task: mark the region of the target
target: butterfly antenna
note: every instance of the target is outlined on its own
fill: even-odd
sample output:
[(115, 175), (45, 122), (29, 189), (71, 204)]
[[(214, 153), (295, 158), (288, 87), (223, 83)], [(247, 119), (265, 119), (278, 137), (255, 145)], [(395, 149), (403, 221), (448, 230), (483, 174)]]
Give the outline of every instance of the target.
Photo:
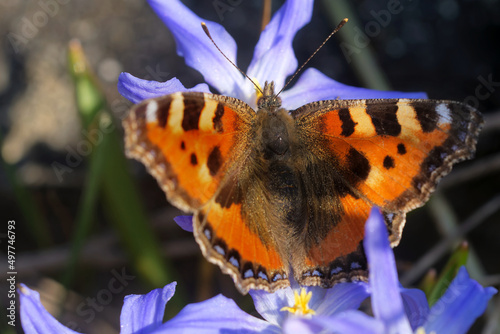
[(242, 73), (246, 78), (250, 80), (257, 90), (264, 96), (263, 92), (259, 86), (244, 72), (226, 56), (220, 49), (215, 42), (211, 36), (209, 31), (208, 28), (204, 22), (202, 22), (201, 25), (205, 33), (220, 53), (224, 56), (226, 60)]
[(301, 66), (287, 82), (284, 86), (276, 95), (277, 96), (285, 89), (296, 76), (305, 66), (317, 53), (326, 43), (333, 35), (337, 32), (348, 22), (348, 18), (344, 18), (338, 25), (323, 42), (315, 51)]

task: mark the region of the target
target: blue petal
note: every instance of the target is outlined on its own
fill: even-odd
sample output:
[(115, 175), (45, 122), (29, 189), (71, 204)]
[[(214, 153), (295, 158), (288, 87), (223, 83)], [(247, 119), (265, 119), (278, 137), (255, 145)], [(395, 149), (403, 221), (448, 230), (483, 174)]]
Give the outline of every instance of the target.
[(162, 289), (155, 289), (145, 295), (129, 295), (125, 297), (124, 304), (120, 316), (121, 334), (142, 334), (151, 333), (156, 329), (162, 325), (166, 303), (171, 299), (175, 292), (176, 282), (174, 282), (167, 285)]
[(20, 284), (18, 291), (20, 299), (20, 310), (21, 324), (23, 329), (26, 334), (42, 334), (51, 333), (74, 334), (79, 333), (64, 326), (55, 319), (52, 315), (47, 312), (41, 303), (39, 293), (30, 289), (25, 284)]
[(368, 284), (361, 282), (354, 283), (339, 283), (330, 289), (326, 289), (326, 293), (321, 303), (316, 307), (311, 299), (310, 307), (316, 310), (316, 314), (324, 316), (331, 316), (347, 310), (351, 310), (358, 309), (361, 304), (369, 295), (368, 288)]
[(373, 208), (367, 221), (365, 227), (365, 232), (364, 247), (369, 265), (369, 282), (371, 289), (371, 298), (372, 306), (375, 317), (383, 322), (386, 327), (386, 332), (391, 333), (411, 333), (411, 328), (404, 312), (404, 308), (402, 299), (399, 289), (399, 285), (394, 255), (389, 243), (387, 229), (383, 217), (378, 208)]
[(350, 99), (401, 98), (410, 98), (414, 99), (419, 98), (424, 99), (428, 97), (425, 93), (417, 92), (408, 93), (393, 91), (381, 91), (344, 85), (328, 77), (315, 68), (309, 68), (302, 74), (297, 82), (292, 88), (285, 91), (280, 95), (282, 99), (282, 103), (285, 108), (292, 110), (308, 103), (322, 100), (341, 99)]
[(175, 317), (163, 324), (161, 328), (154, 333), (156, 334), (163, 333), (167, 333), (171, 334), (176, 333), (269, 333), (278, 331), (278, 327), (273, 326), (263, 320), (254, 317), (239, 309), (233, 300), (227, 298), (221, 295), (217, 296), (202, 302), (188, 305)]
[(453, 334), (466, 333), (478, 317), (485, 311), (488, 301), (498, 291), (492, 287), (484, 288), (478, 283), (472, 279), (470, 279), (465, 267), (461, 267), (457, 275), (445, 293), (432, 308), (429, 315), (426, 323), (424, 326), (426, 333), (436, 332), (437, 333), (446, 333)]
[(383, 323), (359, 311), (349, 310), (332, 317), (314, 316), (310, 318), (291, 317), (287, 319), (283, 327), (283, 332), (286, 333), (340, 333), (369, 333), (379, 334), (384, 333), (384, 327)]
[[(336, 285), (330, 289), (326, 289), (319, 287), (306, 287), (307, 292), (312, 292), (312, 297), (308, 304), (309, 308), (314, 309), (317, 315), (328, 316), (340, 313), (346, 310), (358, 309), (362, 301), (369, 296), (367, 283), (360, 282), (358, 283), (341, 283)], [(272, 294), (262, 290), (250, 290), (250, 294), (253, 298), (255, 307), (258, 313), (267, 321), (275, 325), (280, 326), (289, 315), (289, 312), (280, 311), (282, 307), (294, 305), (294, 289), (287, 287), (288, 288), (278, 290)]]
[(282, 329), (282, 333), (287, 334), (293, 334), (297, 333), (306, 334), (313, 334), (320, 333), (324, 331), (323, 327), (319, 324), (309, 319), (300, 317), (290, 316), (284, 323)]
[(280, 289), (273, 293), (270, 293), (263, 290), (250, 290), (249, 293), (253, 299), (256, 310), (264, 319), (274, 325), (279, 326), (283, 323), (284, 319), (288, 316), (289, 312), (279, 311), (284, 307), (294, 305), (294, 290), (290, 287)]
[(150, 81), (137, 78), (130, 74), (123, 71), (119, 76), (118, 83), (118, 90), (120, 94), (129, 100), (134, 103), (138, 103), (145, 99), (157, 97), (170, 94), (177, 92), (184, 92), (188, 91), (205, 92), (210, 93), (208, 86), (205, 84), (199, 84), (192, 88), (188, 89), (185, 88), (178, 79), (174, 78), (164, 82)]
[(428, 302), (425, 295), (423, 291), (416, 289), (408, 289), (400, 287), (400, 291), (402, 296), (406, 315), (410, 322), (412, 329), (415, 330), (423, 325), (429, 313), (429, 309)]
[(245, 79), (238, 70), (229, 63), (220, 53), (205, 34), (201, 27), (201, 22), (205, 22), (214, 40), (227, 57), (234, 63), (236, 63), (236, 52), (237, 48), (236, 43), (229, 33), (219, 24), (209, 21), (204, 20), (196, 15), (192, 12), (178, 0), (148, 0), (150, 5), (167, 26), (172, 33), (176, 41), (177, 49), (177, 54), (184, 57), (187, 65), (199, 71), (203, 76), (206, 82), (217, 89), (222, 94), (236, 97), (240, 96), (239, 91)]
[(188, 232), (193, 232), (193, 216), (176, 216), (178, 217), (174, 217), (174, 221), (184, 230)]
[(261, 35), (255, 49), (253, 58), (247, 72), (250, 77), (255, 78), (262, 84), (266, 81), (274, 81), (278, 91), (284, 86), (286, 77), (294, 72), (297, 67), (297, 63), (292, 46), (293, 39), (298, 30), (310, 21), (313, 7), (313, 0), (288, 0), (276, 13)]

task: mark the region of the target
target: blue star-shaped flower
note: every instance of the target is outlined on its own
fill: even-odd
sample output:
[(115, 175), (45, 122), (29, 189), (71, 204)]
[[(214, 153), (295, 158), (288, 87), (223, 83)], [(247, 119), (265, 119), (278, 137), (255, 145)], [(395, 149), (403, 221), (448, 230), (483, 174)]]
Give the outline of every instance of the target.
[[(201, 27), (201, 22), (205, 22), (213, 38), (221, 49), (232, 62), (236, 64), (236, 42), (222, 26), (214, 22), (206, 21), (197, 16), (177, 0), (149, 0), (150, 5), (171, 31), (177, 44), (177, 53), (185, 58), (186, 64), (199, 71), (207, 83), (221, 94), (241, 99), (251, 106), (256, 108), (256, 98), (254, 85), (225, 59), (206, 36)], [(288, 0), (278, 11), (262, 33), (254, 51), (254, 56), (246, 72), (249, 77), (253, 78), (259, 83), (274, 81), (278, 90), (285, 85), (285, 79), (296, 71), (298, 63), (293, 51), (292, 42), (296, 32), (311, 20), (313, 0)], [(313, 101), (336, 99), (403, 98), (426, 98), (426, 93), (407, 93), (373, 90), (348, 86), (337, 82), (313, 68), (308, 68), (300, 77), (295, 85), (281, 94), (282, 106), (291, 110)], [(122, 73), (119, 78), (118, 89), (121, 94), (132, 102), (137, 103), (145, 99), (178, 92), (189, 91), (210, 92), (208, 86), (203, 83), (187, 90), (176, 77), (164, 83), (139, 79), (127, 73)]]

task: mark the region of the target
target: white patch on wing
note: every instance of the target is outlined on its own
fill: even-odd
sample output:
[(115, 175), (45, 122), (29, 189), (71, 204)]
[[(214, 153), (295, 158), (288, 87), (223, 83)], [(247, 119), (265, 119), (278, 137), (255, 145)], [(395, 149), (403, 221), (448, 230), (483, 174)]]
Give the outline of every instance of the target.
[(400, 138), (405, 139), (409, 138), (414, 139), (415, 132), (422, 131), (420, 123), (418, 120), (416, 112), (414, 107), (407, 103), (404, 103), (400, 100), (397, 105), (398, 109), (396, 114), (398, 122), (401, 126), (401, 131)]
[(441, 103), (437, 105), (436, 110), (439, 116), (438, 122), (438, 126), (441, 127), (442, 125), (450, 123), (451, 117), (451, 111), (449, 108), (447, 103)]
[(184, 133), (182, 126), (182, 122), (184, 114), (184, 99), (182, 93), (178, 92), (171, 95), (172, 97), (172, 101), (170, 107), (168, 122), (168, 126), (171, 130), (173, 134), (180, 134)]
[(210, 94), (204, 94), (204, 107), (200, 114), (199, 127), (200, 130), (209, 132), (213, 131), (213, 117), (214, 119), (216, 109), (218, 105), (218, 102), (210, 98)]
[(158, 104), (154, 99), (147, 104), (146, 111), (146, 118), (148, 123), (157, 123), (157, 116)]

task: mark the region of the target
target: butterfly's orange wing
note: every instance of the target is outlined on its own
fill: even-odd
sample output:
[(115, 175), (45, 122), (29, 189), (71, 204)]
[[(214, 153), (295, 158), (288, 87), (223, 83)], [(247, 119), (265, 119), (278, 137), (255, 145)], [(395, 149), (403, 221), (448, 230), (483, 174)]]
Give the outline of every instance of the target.
[[(309, 248), (305, 266), (297, 268), (301, 275), (297, 279), (305, 284), (319, 284), (326, 285), (339, 280), (361, 277), (365, 274), (366, 264), (362, 251), (363, 229), (371, 207), (377, 205), (384, 212), (392, 246), (399, 244), (407, 212), (424, 204), (440, 179), (449, 172), (454, 163), (469, 158), (473, 155), (478, 134), (482, 125), (482, 117), (476, 110), (464, 104), (450, 101), (390, 99), (386, 100), (340, 100), (324, 101), (308, 104), (292, 112), (296, 122), (299, 141), (305, 143), (314, 165), (326, 164), (331, 166), (332, 170), (323, 171), (324, 175), (334, 181), (326, 183), (339, 195), (331, 210), (334, 215), (328, 232), (321, 241), (312, 243)], [(314, 177), (305, 173), (305, 179)]]
[(145, 101), (133, 107), (124, 122), (126, 151), (127, 155), (141, 161), (156, 179), (166, 194), (169, 201), (182, 210), (194, 213), (194, 235), (204, 254), (210, 261), (219, 265), (223, 271), (231, 275), (242, 293), (260, 284), (272, 289), (289, 284), (285, 272), (285, 266), (271, 241), (265, 242), (269, 237), (248, 225), (241, 213), (241, 192), (238, 188), (238, 179), (241, 170), (247, 163), (252, 141), (255, 112), (246, 104), (239, 100), (223, 96), (203, 93), (177, 93)]

